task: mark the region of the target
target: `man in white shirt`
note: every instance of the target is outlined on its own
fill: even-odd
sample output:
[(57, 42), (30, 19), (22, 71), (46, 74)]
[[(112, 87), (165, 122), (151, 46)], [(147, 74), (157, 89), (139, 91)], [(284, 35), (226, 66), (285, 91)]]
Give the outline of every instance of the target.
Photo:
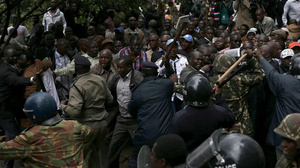
[(288, 0), (284, 6), (284, 14), (283, 12), (282, 18), (284, 26), (287, 26), (287, 21), (288, 23), (287, 16), (288, 14), (289, 19), (293, 19), (297, 20), (298, 23), (300, 20), (300, 0)]
[(49, 24), (53, 23), (54, 24), (59, 21), (63, 22), (64, 32), (67, 26), (66, 19), (65, 21), (64, 13), (59, 10), (56, 0), (51, 0), (51, 6), (45, 14), (44, 14), (42, 23), (44, 27), (44, 30), (47, 31), (49, 30)]

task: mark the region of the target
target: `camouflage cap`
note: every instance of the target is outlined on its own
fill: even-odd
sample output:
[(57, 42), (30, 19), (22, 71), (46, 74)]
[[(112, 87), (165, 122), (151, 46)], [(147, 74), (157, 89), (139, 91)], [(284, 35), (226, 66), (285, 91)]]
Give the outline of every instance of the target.
[(293, 140), (297, 143), (297, 148), (300, 148), (300, 114), (298, 113), (294, 113), (288, 115), (283, 119), (281, 123), (278, 127), (274, 129), (274, 132), (283, 137)]
[(220, 72), (225, 72), (236, 62), (235, 58), (227, 54), (220, 54), (220, 55), (216, 57), (213, 63), (214, 68), (215, 66), (215, 71)]

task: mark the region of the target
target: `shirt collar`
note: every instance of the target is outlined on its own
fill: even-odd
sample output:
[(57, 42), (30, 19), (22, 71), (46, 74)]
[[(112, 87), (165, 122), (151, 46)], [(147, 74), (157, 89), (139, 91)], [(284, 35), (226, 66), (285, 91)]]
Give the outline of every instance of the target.
[(132, 74), (132, 70), (123, 78), (120, 76), (123, 80), (124, 81), (128, 79), (130, 79), (130, 78)]

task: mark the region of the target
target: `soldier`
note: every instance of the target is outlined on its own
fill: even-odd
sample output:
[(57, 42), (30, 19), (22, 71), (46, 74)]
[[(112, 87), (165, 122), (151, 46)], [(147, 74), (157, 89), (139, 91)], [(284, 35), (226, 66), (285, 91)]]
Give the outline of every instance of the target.
[(281, 145), (283, 149), (283, 154), (276, 164), (276, 168), (288, 168), (299, 167), (300, 165), (300, 129), (299, 125), (300, 121), (300, 114), (298, 113), (294, 113), (286, 116), (278, 127), (274, 129), (274, 132), (282, 137)]
[[(248, 93), (250, 86), (257, 84), (262, 82), (264, 78), (264, 73), (260, 66), (255, 58), (252, 58), (252, 50), (247, 50), (244, 52), (248, 52), (250, 56), (248, 59), (252, 62), (250, 68), (248, 69), (252, 69), (252, 72), (242, 72), (235, 76), (228, 82), (223, 86), (223, 96), (234, 115), (236, 120), (235, 124), (233, 126), (230, 130), (232, 132), (240, 133), (249, 135), (253, 131), (251, 122), (248, 111), (247, 93)], [(221, 76), (224, 73), (234, 64), (235, 58), (229, 55), (225, 54), (221, 54), (214, 60), (213, 65), (215, 69), (215, 75), (211, 77), (211, 85), (215, 84), (216, 82)]]
[(83, 144), (90, 141), (92, 137), (92, 132), (91, 128), (80, 124), (76, 121), (64, 120), (57, 114), (57, 108), (56, 103), (52, 96), (47, 93), (41, 92), (37, 92), (30, 96), (25, 103), (23, 111), (27, 114), (31, 121), (36, 125), (25, 130), (18, 136), (7, 142), (0, 143), (0, 158), (4, 160), (16, 159), (20, 159), (24, 160), (25, 167), (83, 167)]

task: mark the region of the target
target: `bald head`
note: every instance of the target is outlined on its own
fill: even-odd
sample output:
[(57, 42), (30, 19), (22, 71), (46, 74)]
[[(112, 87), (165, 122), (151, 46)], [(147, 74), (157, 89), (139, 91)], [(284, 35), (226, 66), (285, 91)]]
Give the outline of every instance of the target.
[(275, 54), (273, 52), (273, 48), (269, 45), (263, 45), (262, 47), (261, 45), (261, 49), (260, 47), (263, 57), (268, 61), (271, 59), (273, 54)]

